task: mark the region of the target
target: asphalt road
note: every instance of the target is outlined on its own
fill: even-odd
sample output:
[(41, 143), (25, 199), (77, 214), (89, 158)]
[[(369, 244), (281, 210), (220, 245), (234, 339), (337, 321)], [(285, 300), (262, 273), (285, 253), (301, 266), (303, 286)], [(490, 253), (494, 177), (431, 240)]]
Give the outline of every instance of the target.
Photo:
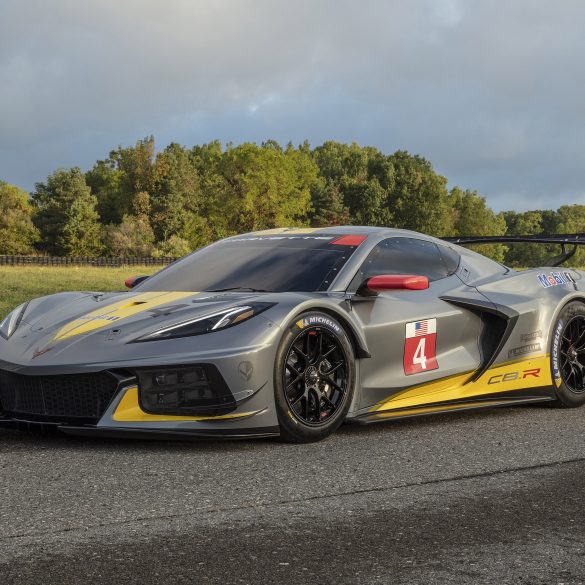
[(395, 584), (410, 583), (585, 584), (585, 410), (559, 410), (541, 407), (526, 407), (433, 417), (361, 427), (346, 426), (324, 443), (296, 447), (270, 441), (177, 443), (101, 441), (0, 432), (0, 584), (161, 583)]

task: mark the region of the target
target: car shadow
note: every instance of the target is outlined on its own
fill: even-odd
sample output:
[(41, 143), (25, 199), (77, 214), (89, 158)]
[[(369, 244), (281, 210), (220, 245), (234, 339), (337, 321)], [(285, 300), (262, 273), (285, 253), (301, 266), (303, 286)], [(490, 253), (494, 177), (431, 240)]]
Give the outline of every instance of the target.
[(501, 419), (518, 417), (528, 407), (550, 408), (547, 403), (530, 403), (521, 405), (487, 408), (454, 412), (427, 413), (423, 415), (384, 420), (366, 424), (362, 424), (349, 421), (342, 426), (337, 432), (347, 435), (377, 433), (385, 429), (403, 430), (409, 428), (439, 429), (455, 424), (476, 421), (480, 418), (484, 420), (492, 418)]

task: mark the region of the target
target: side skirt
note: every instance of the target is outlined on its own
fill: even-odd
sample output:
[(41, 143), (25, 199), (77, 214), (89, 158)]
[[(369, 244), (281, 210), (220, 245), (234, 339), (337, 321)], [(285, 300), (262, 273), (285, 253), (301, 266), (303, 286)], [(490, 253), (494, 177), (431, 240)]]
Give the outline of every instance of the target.
[(361, 424), (363, 425), (386, 421), (392, 419), (400, 419), (417, 417), (430, 415), (443, 414), (472, 410), (478, 410), (490, 408), (501, 407), (531, 403), (541, 403), (555, 401), (551, 396), (539, 396), (535, 397), (502, 400), (490, 399), (475, 402), (471, 401), (454, 403), (446, 403), (420, 407), (389, 410), (370, 413), (346, 420), (349, 423)]

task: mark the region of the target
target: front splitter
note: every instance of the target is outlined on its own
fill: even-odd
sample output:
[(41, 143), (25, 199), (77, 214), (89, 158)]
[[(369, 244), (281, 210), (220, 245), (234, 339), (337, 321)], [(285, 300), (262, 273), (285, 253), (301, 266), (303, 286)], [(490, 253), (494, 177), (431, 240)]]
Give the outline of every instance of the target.
[(78, 426), (53, 422), (31, 421), (4, 417), (0, 419), (0, 428), (12, 429), (27, 432), (42, 431), (58, 431), (69, 435), (100, 438), (171, 440), (208, 439), (217, 440), (223, 439), (227, 440), (259, 438), (280, 437), (280, 432), (278, 426), (243, 429), (155, 429), (94, 426)]

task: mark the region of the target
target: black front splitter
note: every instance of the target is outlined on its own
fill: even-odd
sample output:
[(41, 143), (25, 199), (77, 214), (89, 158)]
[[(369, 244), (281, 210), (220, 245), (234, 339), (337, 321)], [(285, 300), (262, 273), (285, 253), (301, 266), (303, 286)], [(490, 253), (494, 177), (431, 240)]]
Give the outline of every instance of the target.
[(216, 440), (221, 439), (231, 440), (236, 439), (264, 438), (281, 436), (278, 426), (235, 430), (222, 429), (196, 430), (136, 429), (131, 428), (117, 427), (78, 426), (54, 422), (32, 421), (0, 417), (0, 427), (28, 432), (58, 431), (70, 435), (101, 438), (142, 439), (165, 440), (212, 439)]
[(70, 435), (101, 438), (141, 439), (162, 440), (215, 439), (223, 439), (228, 440), (257, 438), (280, 437), (279, 427), (267, 427), (237, 430), (225, 430), (221, 429), (205, 430), (154, 430), (111, 427), (88, 427), (60, 426), (59, 431)]

